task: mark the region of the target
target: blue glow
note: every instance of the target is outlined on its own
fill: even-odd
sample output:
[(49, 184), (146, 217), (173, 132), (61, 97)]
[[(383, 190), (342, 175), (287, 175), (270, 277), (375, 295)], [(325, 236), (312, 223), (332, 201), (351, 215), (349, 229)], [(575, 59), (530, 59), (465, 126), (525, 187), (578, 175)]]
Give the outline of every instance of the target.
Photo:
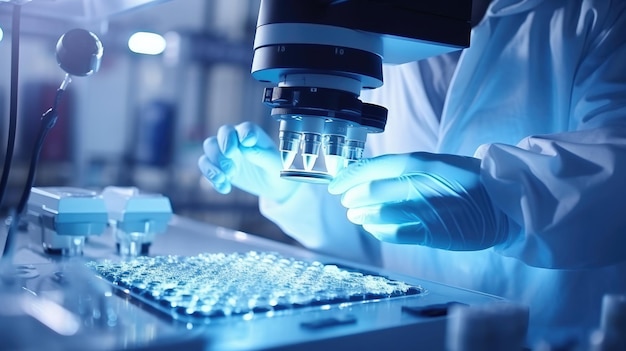
[(0, 28), (0, 41), (2, 41), (3, 37), (3, 31), (1, 27)]
[(165, 50), (166, 46), (166, 41), (163, 36), (155, 33), (145, 32), (136, 32), (129, 38), (128, 42), (128, 46), (131, 51), (138, 54), (155, 55), (161, 54)]

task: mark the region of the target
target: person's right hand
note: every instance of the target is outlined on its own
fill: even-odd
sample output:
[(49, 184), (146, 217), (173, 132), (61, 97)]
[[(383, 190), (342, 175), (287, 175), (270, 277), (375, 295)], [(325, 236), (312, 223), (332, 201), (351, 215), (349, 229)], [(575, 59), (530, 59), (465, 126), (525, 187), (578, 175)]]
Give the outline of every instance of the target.
[(207, 138), (203, 143), (204, 155), (199, 158), (198, 165), (202, 173), (219, 193), (226, 194), (230, 192), (233, 185), (245, 191), (255, 195), (272, 199), (276, 201), (283, 201), (293, 194), (299, 183), (279, 178), (282, 165), (279, 151), (271, 137), (259, 126), (250, 122), (245, 122), (235, 126), (225, 125), (219, 128), (217, 135)]

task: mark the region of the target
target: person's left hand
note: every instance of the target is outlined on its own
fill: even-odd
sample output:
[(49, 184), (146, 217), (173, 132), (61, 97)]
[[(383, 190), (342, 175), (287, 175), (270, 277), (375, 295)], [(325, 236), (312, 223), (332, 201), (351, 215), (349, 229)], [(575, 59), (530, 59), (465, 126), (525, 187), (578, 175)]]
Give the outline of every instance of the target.
[(407, 154), (393, 154), (362, 160), (342, 170), (329, 185), (329, 193), (342, 195), (342, 204), (348, 208), (347, 217), (354, 223), (359, 225), (379, 239), (386, 242), (421, 245), (450, 250), (480, 250), (505, 242), (508, 235), (508, 218), (504, 213), (494, 207), (480, 179), (480, 160), (476, 158), (446, 154), (418, 152)]

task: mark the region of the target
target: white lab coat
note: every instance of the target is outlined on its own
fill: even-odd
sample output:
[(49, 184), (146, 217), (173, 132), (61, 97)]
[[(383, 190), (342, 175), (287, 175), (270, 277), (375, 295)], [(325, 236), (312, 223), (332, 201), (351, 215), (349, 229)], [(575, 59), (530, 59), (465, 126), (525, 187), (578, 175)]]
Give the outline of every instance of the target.
[(482, 179), (495, 205), (506, 213), (513, 223), (512, 241), (498, 247), (475, 252), (453, 252), (417, 246), (375, 243), (347, 220), (337, 198), (327, 194), (323, 187), (302, 184), (295, 196), (280, 204), (261, 199), (261, 211), (305, 246), (328, 253), (370, 263), (380, 262), (385, 268), (409, 275), (494, 294), (530, 305), (531, 314), (529, 342), (573, 336), (584, 338), (598, 325), (601, 300), (603, 293), (626, 293), (626, 159), (626, 2), (619, 0), (494, 0), (481, 23), (473, 29), (470, 47), (461, 54), (452, 54), (384, 69), (385, 86), (361, 97), (389, 108), (389, 118), (385, 133), (368, 137), (368, 155), (422, 151), (474, 155), (482, 159)]

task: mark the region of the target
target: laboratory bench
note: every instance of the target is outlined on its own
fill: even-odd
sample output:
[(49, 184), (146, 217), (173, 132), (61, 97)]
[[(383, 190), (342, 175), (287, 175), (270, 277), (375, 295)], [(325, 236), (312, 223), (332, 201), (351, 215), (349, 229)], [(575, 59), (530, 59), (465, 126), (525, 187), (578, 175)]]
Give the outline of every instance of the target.
[(499, 297), (399, 275), (377, 268), (324, 255), (296, 246), (174, 215), (168, 222), (166, 231), (156, 235), (139, 257), (120, 257), (112, 226), (107, 226), (103, 233), (86, 237), (82, 255), (65, 256), (52, 254), (42, 246), (43, 229), (30, 221), (13, 234), (13, 252), (2, 261), (0, 286), (0, 349), (13, 350), (248, 350), (386, 349), (405, 347), (429, 350), (444, 350), (447, 310), (457, 304), (473, 306), (502, 301)]

